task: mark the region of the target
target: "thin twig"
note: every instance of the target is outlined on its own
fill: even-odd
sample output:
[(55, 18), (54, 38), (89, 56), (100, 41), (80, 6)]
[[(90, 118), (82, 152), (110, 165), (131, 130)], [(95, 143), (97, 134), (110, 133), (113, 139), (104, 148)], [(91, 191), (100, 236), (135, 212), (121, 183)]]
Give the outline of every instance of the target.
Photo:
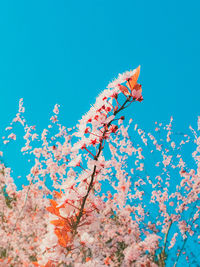
[[(85, 205), (87, 199), (90, 192), (93, 187), (93, 183), (96, 171), (97, 166), (95, 164), (93, 170), (91, 177), (91, 180), (86, 194), (83, 199), (81, 206), (80, 211), (76, 218), (76, 221), (73, 228), (74, 234), (75, 235), (79, 224), (84, 212), (83, 213)], [(111, 120), (104, 129), (101, 141), (100, 142), (97, 154), (94, 159), (97, 161), (101, 153), (104, 146), (102, 146), (103, 141), (106, 134), (108, 130), (110, 125), (111, 125), (113, 120)], [(131, 96), (129, 96), (124, 103), (118, 110), (114, 111), (113, 115), (117, 115), (120, 111), (124, 109), (127, 102), (128, 104), (129, 100), (130, 102)]]

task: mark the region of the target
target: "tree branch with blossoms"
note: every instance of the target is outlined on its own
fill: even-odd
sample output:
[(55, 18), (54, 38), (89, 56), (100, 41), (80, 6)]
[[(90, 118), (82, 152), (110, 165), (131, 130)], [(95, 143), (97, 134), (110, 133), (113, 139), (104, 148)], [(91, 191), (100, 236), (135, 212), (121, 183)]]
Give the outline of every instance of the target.
[[(146, 132), (136, 124), (132, 128), (132, 122), (125, 120), (126, 113), (120, 114), (134, 102), (139, 102), (143, 100), (141, 86), (138, 82), (140, 67), (136, 69), (119, 75), (97, 98), (95, 103), (74, 128), (67, 128), (60, 124), (58, 116), (59, 112), (59, 105), (55, 105), (49, 126), (40, 133), (36, 132), (36, 126), (29, 126), (23, 115), (25, 110), (21, 98), (17, 115), (7, 128), (8, 136), (3, 138), (3, 144), (8, 145), (18, 139), (16, 132), (10, 133), (13, 129), (15, 123), (21, 124), (24, 129), (24, 136), (25, 144), (21, 150), (25, 157), (29, 157), (31, 166), (30, 172), (26, 177), (29, 184), (17, 191), (10, 169), (0, 163), (0, 199), (2, 224), (0, 228), (0, 261), (2, 265), (47, 267), (60, 266), (84, 267), (93, 266), (162, 267), (179, 263), (186, 265), (189, 261), (194, 265), (198, 260), (190, 260), (190, 254), (199, 248), (198, 238), (200, 206), (199, 207), (200, 189), (199, 183), (200, 119), (197, 132), (191, 126), (192, 135), (174, 132), (172, 127), (173, 117), (167, 125), (155, 122), (155, 132)], [(196, 145), (196, 149), (192, 153), (193, 165), (184, 158), (184, 147), (188, 155), (187, 145)]]
[[(80, 222), (81, 218), (82, 218), (86, 200), (87, 200), (89, 194), (93, 187), (93, 185), (96, 169), (96, 165), (95, 165), (91, 176), (91, 180), (88, 188), (87, 193), (83, 199), (81, 206), (80, 211), (76, 218), (76, 221), (73, 226), (73, 231), (76, 232), (76, 230)], [(109, 132), (109, 128), (112, 124), (113, 120), (112, 119), (109, 123), (104, 125), (104, 130), (102, 136), (101, 138), (100, 136), (100, 141), (98, 151), (96, 155), (94, 157), (95, 161), (98, 161), (98, 159), (100, 155), (103, 148), (103, 141), (105, 138), (105, 136), (107, 140), (109, 138), (105, 135)], [(124, 106), (128, 103), (132, 103), (134, 101), (131, 101), (132, 96), (130, 95), (129, 95), (123, 104), (119, 109), (115, 109), (113, 113), (114, 117), (115, 116), (121, 111), (127, 107)], [(117, 131), (117, 128), (115, 128), (111, 131), (113, 132)], [(117, 99), (117, 94), (115, 94), (114, 98)]]

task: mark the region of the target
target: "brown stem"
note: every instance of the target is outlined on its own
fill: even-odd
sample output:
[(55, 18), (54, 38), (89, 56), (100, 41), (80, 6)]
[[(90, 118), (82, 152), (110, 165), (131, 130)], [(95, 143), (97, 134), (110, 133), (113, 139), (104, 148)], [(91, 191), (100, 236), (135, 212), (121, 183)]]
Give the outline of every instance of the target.
[(170, 229), (172, 224), (172, 220), (170, 220), (170, 222), (168, 226), (167, 231), (165, 235), (163, 248), (162, 251), (159, 256), (159, 267), (165, 267), (165, 262), (166, 256), (165, 251), (166, 247), (167, 239), (169, 232)]
[[(79, 224), (84, 212), (83, 213), (85, 205), (87, 199), (90, 192), (93, 187), (93, 183), (96, 171), (96, 165), (94, 165), (94, 168), (91, 176), (91, 180), (86, 194), (83, 199), (81, 206), (80, 211), (76, 218), (76, 221), (73, 228), (74, 234), (75, 235)], [(111, 120), (104, 129), (103, 133), (102, 138), (99, 145), (98, 151), (94, 159), (97, 161), (98, 161), (98, 159), (104, 146), (102, 146), (103, 141), (105, 136), (107, 132), (109, 127), (111, 124), (113, 120)], [(131, 96), (129, 96), (121, 107), (112, 114), (117, 115), (120, 111), (124, 109), (127, 102), (128, 104), (129, 100), (130, 102)]]
[(177, 264), (181, 254), (183, 250), (188, 239), (188, 235), (187, 237), (184, 241), (182, 247), (179, 252), (177, 258), (176, 262), (174, 263), (173, 267), (176, 267)]
[[(179, 260), (181, 254), (185, 246), (188, 239), (188, 236), (186, 231), (185, 235), (186, 233), (186, 237), (180, 250), (177, 256), (177, 258), (173, 266), (173, 267), (177, 267), (176, 266)], [(192, 210), (190, 214), (189, 218), (192, 218), (192, 214), (196, 206), (197, 205), (195, 205)], [(187, 221), (189, 224), (189, 219)], [(194, 223), (194, 219), (193, 222), (191, 223)]]

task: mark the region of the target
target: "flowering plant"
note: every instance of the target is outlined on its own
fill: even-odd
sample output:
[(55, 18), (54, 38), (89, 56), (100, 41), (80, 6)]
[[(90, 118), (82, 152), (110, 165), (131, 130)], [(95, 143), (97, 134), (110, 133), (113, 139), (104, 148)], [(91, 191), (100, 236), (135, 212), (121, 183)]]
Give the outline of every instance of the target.
[[(180, 262), (190, 262), (195, 264), (195, 257), (186, 254), (187, 245), (197, 249), (198, 245), (199, 213), (200, 173), (199, 164), (200, 139), (197, 132), (192, 128), (192, 135), (177, 135), (172, 129), (172, 118), (168, 126), (156, 125), (155, 134), (147, 133), (136, 124), (132, 130), (135, 134), (134, 138), (129, 137), (129, 133), (132, 126), (132, 119), (127, 124), (123, 113), (133, 102), (143, 102), (142, 88), (138, 81), (140, 68), (121, 74), (97, 97), (96, 102), (82, 118), (74, 128), (67, 128), (61, 125), (58, 118), (59, 106), (55, 105), (50, 125), (40, 135), (35, 132), (35, 127), (28, 125), (23, 115), (24, 111), (23, 100), (20, 100), (19, 111), (7, 130), (11, 132), (14, 123), (19, 122), (25, 130), (25, 146), (20, 150), (25, 154), (29, 155), (33, 165), (27, 177), (28, 185), (18, 190), (11, 176), (10, 170), (1, 162), (0, 184), (1, 188), (0, 201), (1, 208), (0, 247), (0, 260), (3, 266), (76, 266), (175, 266)], [(195, 159), (192, 166), (187, 165), (183, 156), (185, 147), (194, 141), (196, 148), (191, 156)], [(13, 131), (4, 140), (5, 144), (16, 139), (16, 135)], [(150, 163), (152, 168), (147, 169)]]

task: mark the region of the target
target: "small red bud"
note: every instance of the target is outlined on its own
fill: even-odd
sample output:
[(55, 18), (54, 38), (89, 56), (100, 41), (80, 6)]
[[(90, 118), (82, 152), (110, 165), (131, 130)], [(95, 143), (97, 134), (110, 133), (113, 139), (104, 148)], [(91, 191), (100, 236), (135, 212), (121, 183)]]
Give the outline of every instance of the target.
[(84, 143), (81, 147), (82, 150), (86, 148), (86, 145)]
[(118, 107), (116, 105), (114, 108), (114, 112), (117, 111)]
[(110, 109), (112, 108), (108, 107), (105, 109), (109, 112), (112, 110)]
[(112, 133), (114, 133), (118, 130), (118, 126), (116, 125), (112, 125), (110, 129)]
[(85, 134), (89, 133), (89, 129), (88, 126), (85, 130)]
[(118, 94), (117, 93), (113, 93), (113, 94), (114, 95), (110, 96), (116, 99), (118, 98)]

